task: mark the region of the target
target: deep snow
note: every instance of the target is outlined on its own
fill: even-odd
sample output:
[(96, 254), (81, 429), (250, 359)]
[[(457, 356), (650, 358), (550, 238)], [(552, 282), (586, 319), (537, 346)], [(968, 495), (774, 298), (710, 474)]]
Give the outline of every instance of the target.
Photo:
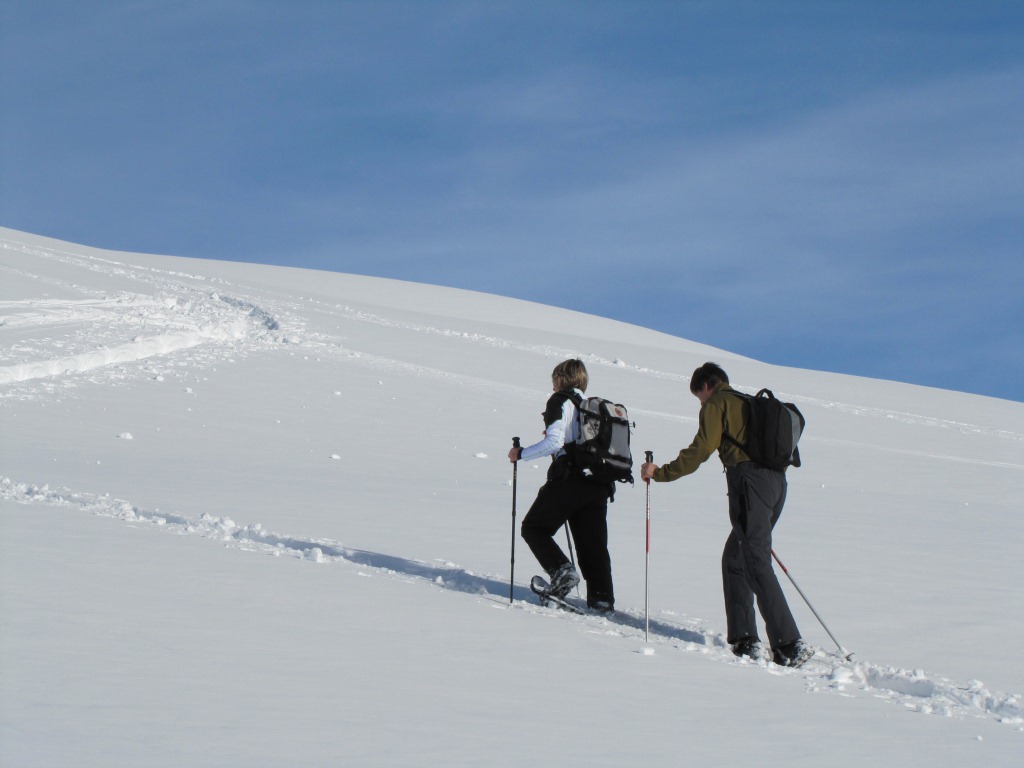
[[(488, 295), (349, 275), (103, 251), (0, 228), (0, 616), (0, 762), (5, 766), (302, 765), (1014, 765), (1024, 749), (1024, 663), (1016, 646), (1024, 631), (1024, 589), (1017, 574), (1023, 542), (1024, 404), (887, 382), (777, 367), (610, 320)], [(536, 607), (526, 585), (537, 568), (523, 542), (517, 540), (515, 604), (507, 604), (512, 509), (509, 438), (537, 434), (551, 367), (569, 355), (586, 360), (593, 392), (627, 403), (635, 420), (634, 457), (649, 449), (663, 462), (691, 440), (698, 410), (686, 380), (695, 365), (713, 358), (748, 392), (765, 385), (802, 408), (809, 424), (776, 540), (777, 552), (854, 659), (818, 661), (800, 672), (736, 660), (725, 648), (718, 561), (727, 530), (723, 478), (714, 458), (693, 477), (652, 487), (651, 654), (644, 654), (644, 486), (621, 488), (609, 516), (619, 615), (577, 617)], [(836, 648), (788, 582), (783, 583), (806, 638), (828, 653)], [(543, 479), (540, 462), (519, 466), (519, 520)]]

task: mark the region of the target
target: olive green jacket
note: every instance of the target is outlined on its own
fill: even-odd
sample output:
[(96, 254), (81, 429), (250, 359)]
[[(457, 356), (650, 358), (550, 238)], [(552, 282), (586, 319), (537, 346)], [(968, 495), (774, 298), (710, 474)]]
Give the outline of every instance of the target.
[(730, 467), (749, 460), (748, 456), (738, 447), (723, 437), (724, 430), (740, 443), (745, 442), (745, 427), (743, 413), (743, 400), (738, 396), (728, 394), (735, 392), (728, 384), (720, 384), (700, 410), (698, 431), (691, 445), (681, 451), (675, 460), (658, 468), (651, 478), (658, 482), (673, 481), (694, 472), (717, 450), (724, 465)]

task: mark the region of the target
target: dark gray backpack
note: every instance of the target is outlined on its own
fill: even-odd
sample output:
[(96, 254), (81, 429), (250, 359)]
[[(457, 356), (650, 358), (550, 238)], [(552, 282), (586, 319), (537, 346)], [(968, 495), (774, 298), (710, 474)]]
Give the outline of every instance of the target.
[(743, 450), (757, 465), (784, 472), (789, 466), (801, 467), (798, 443), (805, 426), (805, 419), (795, 404), (779, 401), (769, 389), (763, 389), (753, 396), (738, 392), (731, 392), (744, 399), (744, 420), (746, 427), (746, 444), (741, 444), (726, 432), (723, 437)]

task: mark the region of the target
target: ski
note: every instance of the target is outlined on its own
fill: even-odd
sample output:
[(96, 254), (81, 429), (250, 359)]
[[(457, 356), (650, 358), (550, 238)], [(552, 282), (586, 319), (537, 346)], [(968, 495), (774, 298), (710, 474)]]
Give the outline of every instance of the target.
[(545, 607), (554, 607), (574, 613), (578, 615), (585, 615), (584, 611), (568, 602), (564, 599), (550, 593), (550, 585), (542, 576), (534, 576), (530, 583), (530, 587), (533, 592), (539, 596), (541, 605)]

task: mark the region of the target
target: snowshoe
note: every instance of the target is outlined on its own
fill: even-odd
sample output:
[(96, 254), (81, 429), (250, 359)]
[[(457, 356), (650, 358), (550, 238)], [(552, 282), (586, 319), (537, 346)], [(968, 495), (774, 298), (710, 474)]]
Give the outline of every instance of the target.
[(534, 576), (531, 582), (530, 587), (533, 592), (538, 595), (541, 605), (547, 607), (554, 607), (580, 615), (585, 614), (582, 610), (566, 601), (565, 598), (556, 594), (552, 591), (552, 587), (542, 576)]

